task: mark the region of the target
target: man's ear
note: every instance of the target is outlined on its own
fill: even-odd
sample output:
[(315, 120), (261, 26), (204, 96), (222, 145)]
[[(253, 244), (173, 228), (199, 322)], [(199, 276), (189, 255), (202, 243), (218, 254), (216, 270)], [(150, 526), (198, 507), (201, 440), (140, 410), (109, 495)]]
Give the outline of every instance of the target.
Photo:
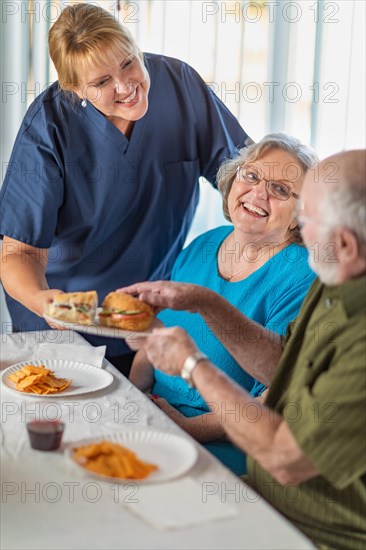
[(353, 264), (359, 259), (360, 251), (359, 244), (356, 236), (350, 229), (341, 227), (337, 230), (338, 236), (337, 234), (338, 253), (339, 261), (343, 263), (343, 265), (349, 264)]

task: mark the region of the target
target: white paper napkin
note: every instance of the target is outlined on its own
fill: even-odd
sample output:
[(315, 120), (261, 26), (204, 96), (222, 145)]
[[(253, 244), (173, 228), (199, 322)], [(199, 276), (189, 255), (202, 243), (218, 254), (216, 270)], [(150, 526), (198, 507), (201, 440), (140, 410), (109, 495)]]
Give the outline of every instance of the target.
[(32, 357), (33, 349), (33, 343), (22, 337), (21, 333), (4, 333), (1, 334), (0, 363), (0, 369), (4, 369), (16, 363), (28, 360)]
[(101, 368), (103, 366), (103, 362), (106, 350), (106, 346), (94, 347), (86, 341), (76, 342), (71, 344), (59, 343), (40, 343), (34, 352), (33, 357), (34, 360), (53, 359), (57, 359), (70, 360), (78, 362), (86, 363), (93, 366)]
[(227, 503), (220, 500), (216, 494), (208, 495), (203, 491), (202, 486), (191, 478), (182, 478), (171, 482), (148, 485), (140, 485), (134, 496), (135, 503), (127, 503), (128, 509), (140, 517), (153, 527), (160, 530), (177, 529), (221, 519), (231, 518), (238, 515), (238, 511)]

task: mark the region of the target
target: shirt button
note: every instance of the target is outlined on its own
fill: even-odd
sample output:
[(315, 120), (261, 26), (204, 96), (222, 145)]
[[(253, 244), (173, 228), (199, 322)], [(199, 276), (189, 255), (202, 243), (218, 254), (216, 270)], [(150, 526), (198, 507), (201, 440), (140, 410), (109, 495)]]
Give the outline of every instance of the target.
[(312, 368), (313, 364), (313, 361), (312, 361), (308, 359), (306, 362), (307, 369), (308, 368)]
[(325, 301), (325, 307), (329, 309), (330, 308), (331, 308), (333, 304), (333, 300), (330, 298), (326, 298)]

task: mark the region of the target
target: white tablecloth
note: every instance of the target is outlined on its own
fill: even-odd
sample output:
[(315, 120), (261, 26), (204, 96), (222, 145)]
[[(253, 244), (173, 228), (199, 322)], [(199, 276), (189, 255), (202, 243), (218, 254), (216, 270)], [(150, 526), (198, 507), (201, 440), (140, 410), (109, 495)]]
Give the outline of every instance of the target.
[[(150, 507), (154, 498), (165, 507), (169, 494), (173, 504), (180, 496), (187, 499), (187, 491), (192, 488), (192, 508), (215, 498), (227, 506), (227, 517), (185, 526), (166, 530), (143, 519), (143, 510), (133, 507), (143, 490), (135, 486), (102, 482), (80, 475), (66, 460), (62, 450), (51, 452), (34, 451), (30, 448), (24, 423), (35, 414), (47, 419), (60, 418), (66, 423), (63, 445), (79, 439), (120, 430), (153, 429), (190, 438), (112, 366), (106, 362), (105, 367), (115, 378), (110, 388), (76, 398), (47, 399), (24, 397), (1, 386), (1, 472), (2, 476), (1, 529), (1, 549), (153, 549), (157, 548), (268, 549), (303, 549), (314, 548), (309, 540), (304, 536), (251, 489), (224, 467), (198, 444), (199, 456), (196, 464), (185, 476), (162, 485), (149, 486)], [(45, 331), (36, 333), (2, 334), (1, 369), (20, 361), (31, 360), (39, 342), (53, 342), (57, 345), (75, 345), (75, 362), (79, 351), (87, 343), (78, 333)]]

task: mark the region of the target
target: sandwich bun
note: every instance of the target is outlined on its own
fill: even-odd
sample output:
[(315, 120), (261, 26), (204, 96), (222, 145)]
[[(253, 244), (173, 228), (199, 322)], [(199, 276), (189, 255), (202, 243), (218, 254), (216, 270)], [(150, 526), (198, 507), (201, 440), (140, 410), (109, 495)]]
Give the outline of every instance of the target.
[(86, 292), (80, 292), (62, 293), (58, 294), (54, 297), (52, 302), (48, 304), (45, 313), (50, 317), (67, 322), (85, 325), (90, 325), (94, 323), (98, 301), (97, 291), (88, 291)]
[(153, 310), (150, 305), (136, 298), (121, 292), (110, 292), (105, 298), (102, 304), (102, 311), (99, 315), (100, 325), (132, 331), (144, 331), (150, 328), (155, 316)]

